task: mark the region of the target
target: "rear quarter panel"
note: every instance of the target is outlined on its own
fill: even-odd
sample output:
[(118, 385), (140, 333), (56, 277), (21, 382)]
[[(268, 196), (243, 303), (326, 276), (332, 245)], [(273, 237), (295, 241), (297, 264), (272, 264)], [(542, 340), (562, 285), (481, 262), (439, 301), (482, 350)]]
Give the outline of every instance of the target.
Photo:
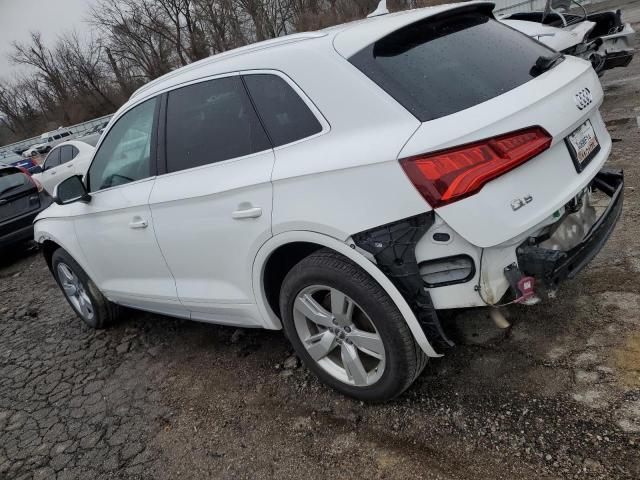
[(352, 234), (379, 225), (418, 214), (431, 209), (413, 187), (397, 162), (399, 152), (420, 124), (413, 116), (333, 50), (320, 50), (311, 57), (308, 49), (289, 48), (288, 63), (281, 67), (307, 95), (330, 124), (330, 129), (323, 135), (275, 149), (276, 159), (272, 179), (274, 186), (273, 235), (292, 230), (304, 230), (320, 232), (344, 241)]

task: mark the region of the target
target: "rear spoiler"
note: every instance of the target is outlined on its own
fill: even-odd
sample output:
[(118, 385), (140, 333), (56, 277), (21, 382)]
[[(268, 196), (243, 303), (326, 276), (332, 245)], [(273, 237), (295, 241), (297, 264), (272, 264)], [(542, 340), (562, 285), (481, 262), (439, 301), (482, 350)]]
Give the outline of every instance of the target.
[(337, 33), (333, 41), (334, 49), (345, 58), (349, 58), (361, 50), (399, 29), (428, 18), (438, 18), (463, 12), (476, 12), (493, 17), (495, 2), (477, 1), (461, 3), (456, 3), (410, 10), (396, 13), (378, 16), (354, 23)]

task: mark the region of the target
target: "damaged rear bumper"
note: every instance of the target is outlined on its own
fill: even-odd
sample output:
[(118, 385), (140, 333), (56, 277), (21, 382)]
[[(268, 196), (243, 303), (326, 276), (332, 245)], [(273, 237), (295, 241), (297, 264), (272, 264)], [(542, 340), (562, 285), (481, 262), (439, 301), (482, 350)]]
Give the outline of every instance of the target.
[(579, 244), (566, 251), (544, 248), (540, 245), (546, 239), (537, 237), (530, 237), (516, 249), (518, 268), (525, 274), (533, 277), (542, 282), (548, 287), (553, 288), (563, 280), (575, 277), (599, 252), (610, 236), (622, 212), (623, 202), (624, 176), (622, 170), (602, 169), (596, 176), (591, 184), (592, 188), (599, 190), (610, 197), (610, 201), (604, 212), (591, 227), (589, 231)]
[(629, 65), (633, 58), (634, 54), (634, 50), (623, 50), (623, 51), (608, 53), (605, 58), (604, 64), (602, 70), (606, 70), (618, 67), (625, 67)]

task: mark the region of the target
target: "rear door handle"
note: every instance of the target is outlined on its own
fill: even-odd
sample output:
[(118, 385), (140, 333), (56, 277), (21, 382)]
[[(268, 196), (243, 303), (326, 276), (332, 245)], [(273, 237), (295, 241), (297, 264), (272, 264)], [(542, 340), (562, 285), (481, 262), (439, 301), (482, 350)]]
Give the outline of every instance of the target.
[(262, 209), (259, 207), (252, 207), (247, 209), (237, 210), (232, 213), (232, 218), (235, 219), (259, 218), (262, 214)]
[(129, 227), (133, 229), (143, 229), (148, 227), (148, 223), (146, 220), (142, 219), (139, 217), (134, 217), (130, 223), (129, 222)]

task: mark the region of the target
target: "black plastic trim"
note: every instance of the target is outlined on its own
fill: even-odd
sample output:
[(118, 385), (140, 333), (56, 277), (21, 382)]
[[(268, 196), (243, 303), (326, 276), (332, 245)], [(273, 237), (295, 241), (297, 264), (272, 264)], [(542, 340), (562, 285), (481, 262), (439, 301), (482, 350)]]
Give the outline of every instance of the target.
[(417, 243), (434, 222), (434, 212), (429, 212), (370, 229), (353, 235), (353, 239), (357, 246), (373, 255), (380, 269), (392, 282), (398, 289), (414, 312), (427, 338), (436, 351), (441, 351), (455, 346), (443, 331), (429, 293), (425, 290), (415, 255), (415, 247)]
[(554, 287), (563, 280), (573, 278), (594, 258), (604, 245), (610, 236), (620, 216), (623, 206), (624, 176), (622, 170), (603, 168), (595, 177), (591, 185), (612, 198), (605, 211), (592, 227), (581, 243), (568, 251), (561, 251), (542, 248), (537, 245), (542, 242), (539, 238), (531, 237), (517, 248), (518, 267), (527, 275), (533, 276), (550, 287)]

